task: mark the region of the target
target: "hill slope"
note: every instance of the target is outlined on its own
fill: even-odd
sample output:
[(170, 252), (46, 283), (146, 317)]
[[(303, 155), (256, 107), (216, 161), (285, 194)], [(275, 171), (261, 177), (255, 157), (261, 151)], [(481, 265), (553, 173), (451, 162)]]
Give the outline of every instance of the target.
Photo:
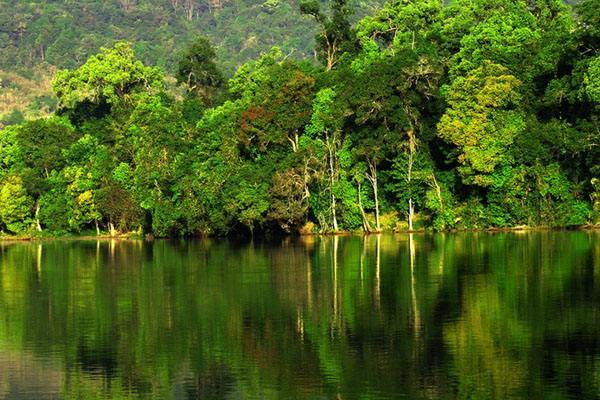
[[(49, 97), (49, 82), (56, 68), (75, 68), (102, 47), (111, 46), (117, 39), (133, 42), (137, 56), (147, 64), (160, 66), (168, 72), (172, 72), (177, 59), (177, 53), (198, 35), (207, 36), (216, 47), (221, 69), (228, 75), (246, 60), (256, 59), (259, 54), (276, 45), (296, 57), (313, 54), (315, 24), (311, 18), (300, 16), (298, 0), (118, 0), (104, 1), (86, 0), (40, 1), (20, 0), (16, 1), (0, 0), (0, 121), (19, 121), (23, 116), (37, 116), (52, 108), (52, 101)], [(358, 18), (383, 0), (367, 0), (355, 3)]]

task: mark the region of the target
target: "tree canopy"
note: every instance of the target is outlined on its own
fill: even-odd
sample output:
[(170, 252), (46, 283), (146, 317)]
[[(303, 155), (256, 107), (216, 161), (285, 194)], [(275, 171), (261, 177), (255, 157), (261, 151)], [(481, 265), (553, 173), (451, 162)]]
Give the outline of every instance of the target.
[(555, 1), (489, 0), (442, 2), (435, 0), (394, 0), (352, 25), (352, 6), (344, 1), (302, 3), (299, 7), (319, 24), (316, 48), (320, 64), (292, 57), (278, 46), (241, 65), (229, 80), (210, 41), (199, 37), (172, 62), (179, 66), (175, 78), (136, 57), (136, 44), (121, 42), (102, 50), (77, 67), (57, 72), (53, 85), (59, 109), (52, 117), (27, 120), (0, 130), (0, 229), (7, 233), (143, 232), (161, 236), (280, 232), (331, 232), (344, 230), (439, 229), (527, 226), (562, 226), (598, 223), (600, 216), (600, 66), (597, 0), (585, 0), (572, 7)]

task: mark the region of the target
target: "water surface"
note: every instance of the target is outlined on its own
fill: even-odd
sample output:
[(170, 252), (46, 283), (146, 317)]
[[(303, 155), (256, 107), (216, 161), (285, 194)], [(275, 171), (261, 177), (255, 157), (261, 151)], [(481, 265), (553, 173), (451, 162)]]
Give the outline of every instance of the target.
[(576, 399), (600, 399), (600, 232), (536, 232), (532, 233), (477, 233), (351, 237), (309, 237), (279, 241), (236, 242), (224, 240), (170, 241), (86, 241), (0, 244), (0, 399), (456, 399)]

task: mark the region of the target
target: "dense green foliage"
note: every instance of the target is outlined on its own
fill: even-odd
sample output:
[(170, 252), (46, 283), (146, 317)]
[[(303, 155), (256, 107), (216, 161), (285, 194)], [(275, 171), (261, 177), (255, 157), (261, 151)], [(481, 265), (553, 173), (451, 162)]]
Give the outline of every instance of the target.
[[(56, 69), (77, 68), (102, 47), (111, 47), (118, 41), (130, 41), (136, 54), (144, 64), (159, 66), (170, 75), (177, 75), (179, 64), (178, 54), (193, 42), (198, 34), (206, 36), (215, 46), (216, 59), (222, 73), (229, 77), (245, 62), (256, 58), (276, 44), (293, 59), (308, 57), (315, 60), (313, 36), (318, 30), (318, 24), (301, 14), (298, 0), (119, 0), (101, 1), (89, 0), (67, 1), (0, 0), (0, 126), (18, 123), (24, 118), (35, 118), (47, 115), (55, 109), (56, 103), (52, 98), (49, 83)], [(353, 17), (354, 22), (375, 6), (381, 5), (384, 0), (350, 0), (356, 12)]]
[(302, 3), (301, 10), (318, 21), (317, 50), (324, 67), (289, 58), (278, 47), (243, 65), (226, 83), (210, 46), (202, 37), (189, 47), (178, 62), (177, 80), (186, 90), (174, 89), (159, 68), (147, 66), (135, 56), (132, 46), (122, 42), (103, 50), (76, 69), (59, 71), (52, 86), (59, 102), (56, 116), (7, 127), (0, 134), (0, 222), (5, 232), (20, 233), (26, 231), (79, 232), (90, 228), (150, 232), (160, 236), (304, 229), (319, 231), (433, 227), (437, 229), (490, 227), (579, 225), (598, 221), (600, 208), (600, 63), (599, 0), (584, 0), (573, 10), (557, 1), (547, 0), (531, 4), (521, 0), (458, 0), (447, 5), (438, 0), (404, 0), (390, 2), (352, 28), (348, 18), (352, 14), (345, 0), (335, 0), (326, 11), (317, 2)]

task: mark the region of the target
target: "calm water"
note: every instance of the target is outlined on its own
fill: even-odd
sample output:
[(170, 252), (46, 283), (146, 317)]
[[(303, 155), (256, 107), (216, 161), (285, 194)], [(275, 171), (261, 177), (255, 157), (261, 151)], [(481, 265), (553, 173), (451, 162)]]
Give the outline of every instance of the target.
[(539, 399), (600, 398), (600, 232), (540, 232), (532, 233), (405, 235), (291, 239), (281, 242), (242, 243), (222, 240), (134, 242), (91, 241), (0, 244), (0, 399), (335, 399), (444, 398), (489, 399), (518, 398)]

